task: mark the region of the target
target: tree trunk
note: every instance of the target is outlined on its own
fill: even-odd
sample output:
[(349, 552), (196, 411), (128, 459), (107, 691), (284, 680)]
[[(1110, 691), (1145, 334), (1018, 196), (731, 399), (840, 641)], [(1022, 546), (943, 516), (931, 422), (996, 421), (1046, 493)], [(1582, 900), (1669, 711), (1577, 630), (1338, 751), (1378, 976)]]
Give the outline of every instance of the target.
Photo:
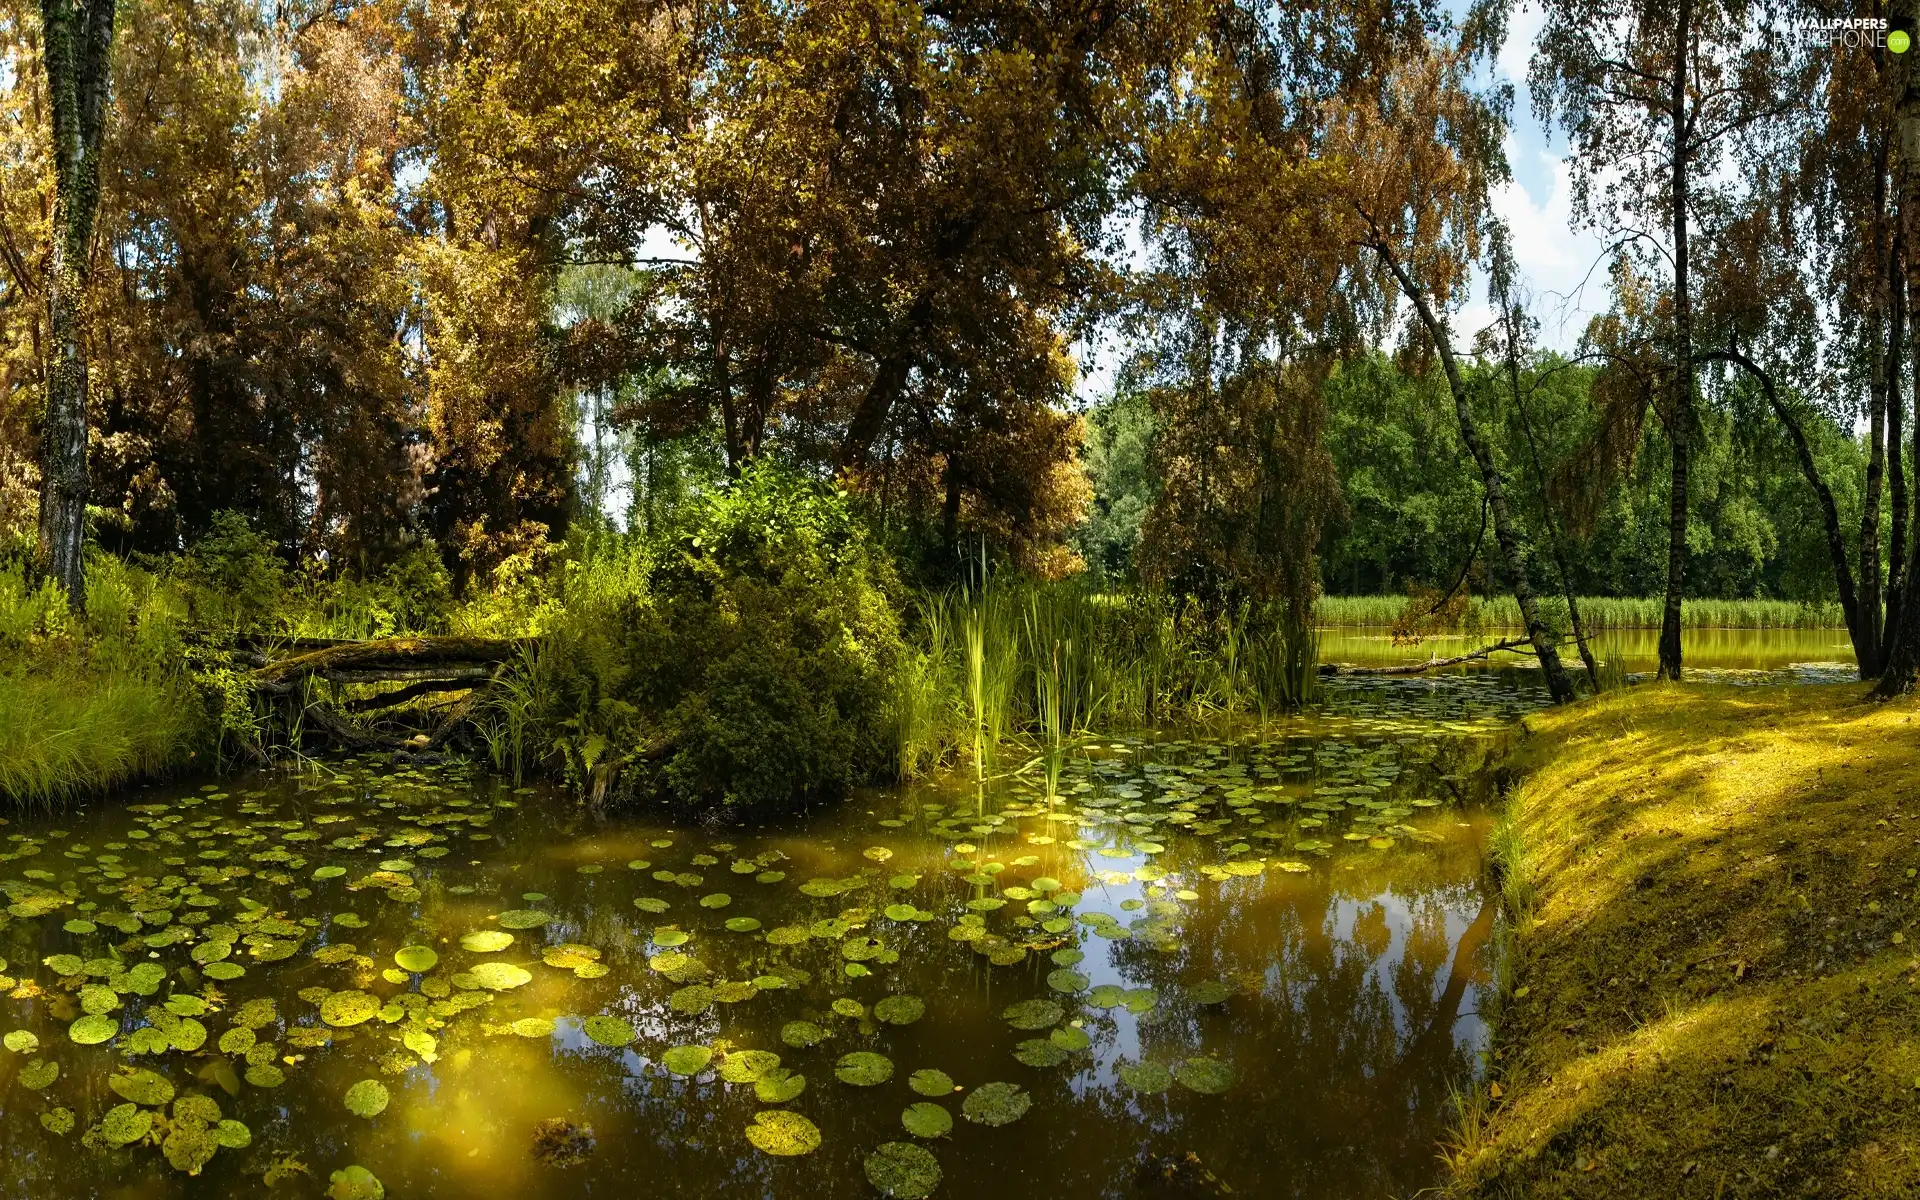
[(81, 309), (87, 282), (89, 249), (99, 194), (98, 149), (109, 81), (115, 0), (43, 0), (43, 59), (48, 82), (55, 190), (46, 288), (48, 323), (45, 411), (41, 426), (41, 487), (36, 569), (41, 577), (61, 585), (72, 608), (84, 606), (84, 551), (89, 483), (87, 456), (87, 366), (81, 327)]
[(1554, 702), (1563, 703), (1575, 698), (1574, 690), (1559, 657), (1553, 636), (1540, 619), (1530, 583), (1520, 532), (1512, 521), (1505, 494), (1504, 481), (1470, 409), (1465, 382), (1460, 373), (1446, 327), (1385, 240), (1376, 231), (1373, 247), (1391, 271), (1437, 350), (1453, 398), (1461, 436), (1480, 471), (1487, 504), (1492, 515), (1496, 539), (1506, 563), (1512, 590)]
[(1863, 679), (1879, 674), (1882, 602), (1880, 539), (1881, 504), (1886, 457), (1885, 451), (1888, 372), (1888, 362), (1879, 349), (1885, 336), (1887, 271), (1885, 168), (1886, 149), (1883, 144), (1875, 153), (1873, 256), (1874, 269), (1873, 290), (1869, 303), (1867, 343), (1872, 362), (1868, 401), (1869, 438), (1858, 546), (1858, 576), (1861, 625), (1873, 656), (1860, 662)]
[(1659, 678), (1678, 681), (1682, 673), (1681, 620), (1689, 558), (1687, 541), (1693, 376), (1688, 234), (1690, 149), (1687, 116), (1687, 54), (1691, 25), (1691, 0), (1681, 0), (1677, 14), (1673, 68), (1670, 86), (1671, 172), (1675, 331), (1673, 392), (1668, 428), (1671, 457), (1668, 575), (1659, 646)]
[(1908, 567), (1908, 498), (1904, 460), (1904, 402), (1901, 382), (1906, 320), (1906, 291), (1902, 277), (1904, 240), (1900, 227), (1903, 218), (1896, 203), (1893, 219), (1892, 250), (1886, 267), (1889, 302), (1885, 369), (1887, 377), (1887, 444), (1890, 517), (1889, 565), (1879, 662), (1883, 662), (1895, 636), (1901, 616), (1899, 599)]
[[(1920, 76), (1906, 56), (1901, 56), (1901, 80), (1895, 115), (1899, 162), (1897, 209), (1904, 224), (1902, 236), (1905, 246), (1920, 246), (1920, 192), (1920, 152)], [(1899, 618), (1889, 622), (1889, 643), (1874, 697), (1890, 698), (1911, 692), (1920, 673), (1920, 587), (1916, 587), (1920, 572), (1910, 555), (1898, 598)], [(1911, 315), (1920, 316), (1920, 261), (1919, 253), (1905, 256), (1904, 277)], [(1912, 32), (1916, 29), (1917, 5), (1911, 0), (1902, 0), (1888, 12), (1894, 27)], [(1915, 463), (1920, 465), (1920, 412), (1916, 412), (1913, 429)], [(1916, 380), (1916, 396), (1920, 399), (1920, 379)], [(1916, 352), (1920, 352), (1920, 338), (1915, 338)]]

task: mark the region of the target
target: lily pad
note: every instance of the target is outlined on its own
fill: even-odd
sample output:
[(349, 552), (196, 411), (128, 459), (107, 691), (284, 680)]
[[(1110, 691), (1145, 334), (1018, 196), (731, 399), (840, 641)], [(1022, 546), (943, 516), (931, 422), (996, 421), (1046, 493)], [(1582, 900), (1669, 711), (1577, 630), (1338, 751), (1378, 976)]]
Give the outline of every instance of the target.
[(924, 1096), (937, 1097), (947, 1096), (953, 1092), (955, 1085), (951, 1077), (938, 1069), (927, 1068), (914, 1071), (908, 1078), (909, 1087), (915, 1092)]
[(803, 1075), (782, 1067), (773, 1069), (760, 1076), (754, 1083), (755, 1095), (761, 1102), (771, 1104), (788, 1102), (798, 1097), (805, 1089), (806, 1081)]
[(821, 1142), (820, 1130), (812, 1121), (800, 1114), (789, 1110), (766, 1110), (756, 1114), (755, 1123), (746, 1129), (746, 1135), (752, 1146), (772, 1156), (797, 1156), (807, 1154), (818, 1148)]
[(145, 1138), (152, 1129), (153, 1113), (130, 1103), (124, 1103), (108, 1110), (101, 1120), (100, 1133), (102, 1140), (113, 1146), (124, 1146)]
[(1066, 1061), (1069, 1052), (1049, 1039), (1032, 1039), (1018, 1043), (1014, 1050), (1014, 1057), (1023, 1064), (1038, 1068), (1044, 1068), (1057, 1066)]
[(923, 1200), (937, 1189), (942, 1178), (942, 1171), (935, 1157), (922, 1147), (909, 1143), (893, 1142), (880, 1145), (865, 1161), (864, 1169), (868, 1179), (881, 1194), (894, 1200)]
[(917, 1022), (925, 1013), (925, 1004), (920, 998), (910, 995), (891, 995), (874, 1004), (872, 1012), (875, 1019), (884, 1023), (903, 1026)]
[(892, 1077), (894, 1070), (893, 1062), (883, 1055), (867, 1051), (857, 1051), (842, 1056), (836, 1063), (835, 1076), (842, 1082), (856, 1086), (875, 1086), (885, 1082)]
[(722, 1059), (719, 1071), (720, 1078), (729, 1083), (740, 1084), (753, 1083), (766, 1074), (780, 1066), (780, 1056), (770, 1051), (756, 1050), (731, 1051)]
[(542, 927), (555, 919), (551, 914), (531, 909), (507, 910), (497, 917), (498, 925), (504, 930), (524, 930)]
[(477, 965), (469, 973), (482, 988), (495, 991), (508, 990), (522, 986), (530, 981), (532, 977), (525, 969), (512, 964), (500, 962), (489, 962)]
[(923, 1138), (936, 1138), (946, 1136), (953, 1128), (953, 1117), (943, 1106), (925, 1101), (914, 1103), (904, 1110), (902, 1117), (902, 1126), (912, 1135)]
[(1002, 1126), (1018, 1120), (1026, 1114), (1032, 1103), (1031, 1095), (1014, 1083), (992, 1082), (980, 1086), (966, 1098), (962, 1107), (963, 1113), (970, 1121), (987, 1126)]
[(351, 1165), (330, 1174), (330, 1184), (327, 1194), (328, 1200), (384, 1200), (385, 1193), (383, 1185), (370, 1171), (358, 1165)]
[(175, 1087), (165, 1078), (150, 1070), (141, 1069), (128, 1074), (118, 1074), (108, 1078), (108, 1086), (125, 1101), (153, 1107), (163, 1107), (174, 1099)]
[(513, 1021), (510, 1026), (513, 1033), (518, 1036), (532, 1039), (551, 1037), (556, 1027), (553, 1019), (542, 1017), (528, 1017)]
[(464, 950), (477, 953), (498, 953), (514, 943), (516, 937), (512, 934), (496, 930), (472, 931), (462, 937), (460, 943)]
[(1193, 1091), (1205, 1094), (1217, 1094), (1225, 1091), (1233, 1083), (1234, 1075), (1231, 1067), (1219, 1059), (1208, 1057), (1197, 1057), (1187, 1059), (1175, 1065), (1172, 1070), (1173, 1079)]
[(377, 998), (365, 992), (354, 990), (331, 992), (320, 1005), (320, 1018), (326, 1025), (334, 1027), (349, 1027), (363, 1023), (376, 1015), (383, 1006)]
[(8, 1051), (21, 1054), (32, 1054), (37, 1050), (40, 1044), (38, 1036), (28, 1030), (16, 1030), (8, 1033), (0, 1041)]
[(624, 1019), (607, 1015), (589, 1016), (583, 1023), (584, 1031), (589, 1038), (600, 1045), (615, 1047), (625, 1046), (634, 1041), (637, 1035), (631, 1024)]
[(403, 970), (414, 973), (421, 973), (429, 971), (438, 963), (438, 953), (429, 947), (418, 945), (404, 947), (394, 955), (395, 963)]
[(388, 1107), (390, 1096), (388, 1089), (379, 1081), (370, 1079), (361, 1081), (351, 1086), (345, 1094), (344, 1103), (349, 1112), (363, 1118), (370, 1119), (378, 1115)]
[(673, 1074), (685, 1077), (694, 1075), (707, 1067), (713, 1058), (713, 1051), (705, 1045), (685, 1045), (671, 1048), (662, 1056), (661, 1063)]
[(761, 923), (758, 919), (750, 917), (734, 917), (725, 921), (725, 928), (732, 932), (741, 933), (753, 932), (761, 928)]
[(95, 1045), (107, 1042), (119, 1033), (118, 1023), (111, 1017), (100, 1014), (89, 1014), (76, 1019), (69, 1027), (69, 1039), (77, 1045)]
[(45, 1088), (57, 1080), (60, 1073), (60, 1065), (57, 1061), (36, 1059), (29, 1062), (19, 1073), (18, 1080), (23, 1087), (34, 1090)]
[(1205, 1006), (1218, 1005), (1230, 999), (1233, 994), (1232, 989), (1224, 983), (1217, 981), (1204, 981), (1190, 989), (1189, 994), (1192, 1000), (1197, 1004)]
[(815, 1045), (830, 1036), (828, 1031), (815, 1023), (806, 1021), (788, 1022), (782, 1029), (781, 1034), (782, 1041), (795, 1048), (805, 1048)]
[(1065, 1010), (1061, 1005), (1050, 1000), (1033, 999), (1013, 1004), (1003, 1011), (1003, 1019), (1015, 1029), (1032, 1031), (1048, 1028), (1058, 1023), (1064, 1018)]
[(1085, 990), (1090, 982), (1087, 976), (1077, 971), (1066, 968), (1053, 970), (1046, 979), (1050, 988), (1061, 993), (1072, 994)]

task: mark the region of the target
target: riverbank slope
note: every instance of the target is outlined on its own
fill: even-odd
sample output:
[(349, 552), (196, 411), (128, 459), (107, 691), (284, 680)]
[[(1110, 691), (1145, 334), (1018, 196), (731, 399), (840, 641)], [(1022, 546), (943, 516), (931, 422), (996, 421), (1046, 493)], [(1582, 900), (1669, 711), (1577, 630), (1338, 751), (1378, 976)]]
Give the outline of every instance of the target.
[(1491, 1084), (1464, 1123), (1454, 1191), (1465, 1197), (1908, 1197), (1920, 1194), (1920, 779), (1920, 703), (1865, 704), (1860, 684), (1817, 687), (1640, 687), (1528, 719), (1529, 737), (1513, 761), (1525, 778), (1510, 799), (1515, 868), (1507, 889), (1517, 931), (1510, 990), (1497, 1011)]

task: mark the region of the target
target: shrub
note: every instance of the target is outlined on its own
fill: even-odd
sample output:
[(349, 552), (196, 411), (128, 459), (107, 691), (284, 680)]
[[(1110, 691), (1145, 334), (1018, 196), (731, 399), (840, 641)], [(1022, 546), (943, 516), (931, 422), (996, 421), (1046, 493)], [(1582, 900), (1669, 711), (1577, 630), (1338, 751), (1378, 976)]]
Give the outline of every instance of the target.
[(837, 792), (884, 772), (893, 753), (887, 714), (895, 664), (902, 652), (891, 568), (850, 513), (843, 494), (771, 465), (755, 465), (725, 488), (703, 497), (649, 551), (643, 569), (644, 585), (581, 586), (633, 565), (607, 550), (570, 590), (577, 594), (540, 670), (558, 705), (559, 749), (576, 784), (602, 797), (614, 789), (764, 813)]

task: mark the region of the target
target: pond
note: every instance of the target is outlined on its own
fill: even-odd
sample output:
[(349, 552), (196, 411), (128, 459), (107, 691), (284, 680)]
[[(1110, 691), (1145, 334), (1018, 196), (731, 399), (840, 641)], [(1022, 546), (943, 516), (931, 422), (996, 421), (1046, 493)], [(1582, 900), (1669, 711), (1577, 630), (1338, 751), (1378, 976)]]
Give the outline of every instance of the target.
[(1486, 877), (1480, 769), (1541, 692), (1525, 671), (1494, 670), (1411, 679), (1336, 679), (1321, 710), (1303, 717), (1097, 739), (1074, 746), (1051, 797), (1036, 764), (1004, 755), (995, 777), (877, 790), (784, 824), (732, 829), (585, 814), (558, 794), (449, 765), (349, 759), (129, 795), (0, 828), (0, 965), (1, 1195), (42, 1198), (215, 1196), (263, 1186), (298, 1196), (901, 1195), (1131, 1196), (1145, 1155), (1189, 1155), (1246, 1196), (1406, 1195), (1434, 1182), (1453, 1092), (1474, 1076), (1496, 910)]

